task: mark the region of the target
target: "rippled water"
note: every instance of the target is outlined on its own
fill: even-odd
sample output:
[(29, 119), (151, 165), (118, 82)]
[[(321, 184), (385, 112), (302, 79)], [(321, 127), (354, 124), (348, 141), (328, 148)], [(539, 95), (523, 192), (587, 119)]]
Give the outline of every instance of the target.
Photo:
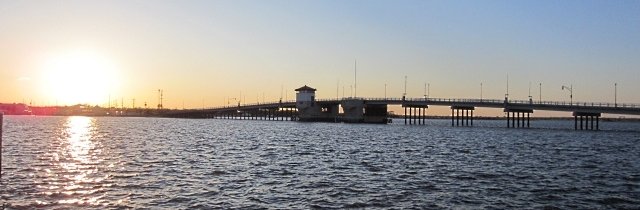
[(448, 120), (430, 120), (427, 126), (407, 126), (399, 124), (377, 125), (225, 120), (202, 120), (138, 118), (30, 117), (6, 116), (0, 196), (6, 208), (151, 208), (155, 209), (214, 208), (330, 209), (335, 208), (496, 208), (500, 209), (543, 208), (581, 209), (640, 208), (640, 123), (602, 122), (601, 127), (604, 131), (574, 131), (572, 121), (532, 121), (533, 129), (502, 129), (503, 121), (476, 121), (474, 128), (450, 127)]

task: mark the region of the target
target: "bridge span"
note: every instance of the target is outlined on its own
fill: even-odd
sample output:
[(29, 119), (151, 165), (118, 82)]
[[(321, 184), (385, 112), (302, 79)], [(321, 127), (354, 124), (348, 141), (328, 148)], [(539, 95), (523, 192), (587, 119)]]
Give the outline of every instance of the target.
[(539, 110), (572, 112), (574, 117), (575, 130), (598, 130), (600, 114), (640, 115), (640, 104), (620, 104), (585, 102), (568, 102), (521, 100), (469, 99), (418, 98), (350, 98), (318, 99), (307, 101), (280, 101), (267, 103), (239, 104), (232, 106), (224, 106), (199, 109), (179, 110), (164, 112), (163, 117), (188, 118), (216, 118), (239, 119), (312, 121), (366, 123), (389, 123), (388, 105), (400, 105), (404, 110), (404, 124), (426, 124), (426, 112), (429, 106), (447, 106), (451, 108), (451, 120), (452, 126), (473, 126), (473, 113), (476, 108), (501, 108), (506, 113), (506, 127), (530, 127), (530, 117), (533, 112)]

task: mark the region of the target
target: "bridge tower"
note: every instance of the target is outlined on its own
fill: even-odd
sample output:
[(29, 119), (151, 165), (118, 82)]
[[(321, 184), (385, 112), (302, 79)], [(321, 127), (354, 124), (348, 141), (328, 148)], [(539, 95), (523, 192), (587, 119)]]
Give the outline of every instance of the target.
[(315, 91), (317, 90), (306, 85), (305, 86), (295, 89), (296, 93), (296, 107), (298, 111), (298, 119), (301, 121), (324, 121), (333, 122), (337, 120), (338, 113), (339, 109), (339, 102), (315, 102)]
[(296, 96), (296, 105), (298, 109), (304, 109), (314, 105), (315, 99), (315, 91), (317, 90), (306, 85), (303, 85), (305, 86), (298, 88), (294, 90), (297, 91)]

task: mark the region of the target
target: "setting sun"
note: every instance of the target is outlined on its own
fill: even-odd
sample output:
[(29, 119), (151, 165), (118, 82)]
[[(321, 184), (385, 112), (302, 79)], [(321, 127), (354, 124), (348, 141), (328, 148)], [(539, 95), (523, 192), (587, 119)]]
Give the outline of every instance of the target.
[(46, 60), (42, 68), (44, 77), (43, 90), (47, 96), (61, 104), (76, 104), (83, 103), (95, 105), (106, 102), (109, 94), (117, 86), (116, 67), (109, 59), (99, 54), (88, 52), (73, 52), (71, 53), (64, 53), (53, 56)]

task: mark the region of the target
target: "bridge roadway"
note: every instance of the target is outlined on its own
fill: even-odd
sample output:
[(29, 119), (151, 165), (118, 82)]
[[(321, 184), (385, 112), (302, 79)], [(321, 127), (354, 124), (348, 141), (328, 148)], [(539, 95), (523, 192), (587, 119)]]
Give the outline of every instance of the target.
[[(472, 107), (513, 109), (532, 110), (561, 111), (579, 113), (586, 113), (634, 115), (640, 115), (640, 104), (619, 104), (617, 105), (610, 103), (578, 102), (538, 101), (516, 100), (508, 100), (510, 101), (491, 99), (454, 99), (432, 98), (353, 98), (343, 98), (339, 99), (318, 99), (315, 103), (322, 104), (339, 104), (343, 101), (354, 100), (363, 100), (365, 104), (378, 105), (399, 105), (409, 107), (430, 106)], [(246, 104), (242, 104), (234, 106), (225, 106), (213, 107), (202, 109), (195, 109), (177, 110), (164, 113), (168, 117), (187, 117), (204, 113), (237, 112), (241, 112), (247, 110), (273, 110), (283, 108), (296, 109), (296, 101), (284, 101), (277, 102)]]

